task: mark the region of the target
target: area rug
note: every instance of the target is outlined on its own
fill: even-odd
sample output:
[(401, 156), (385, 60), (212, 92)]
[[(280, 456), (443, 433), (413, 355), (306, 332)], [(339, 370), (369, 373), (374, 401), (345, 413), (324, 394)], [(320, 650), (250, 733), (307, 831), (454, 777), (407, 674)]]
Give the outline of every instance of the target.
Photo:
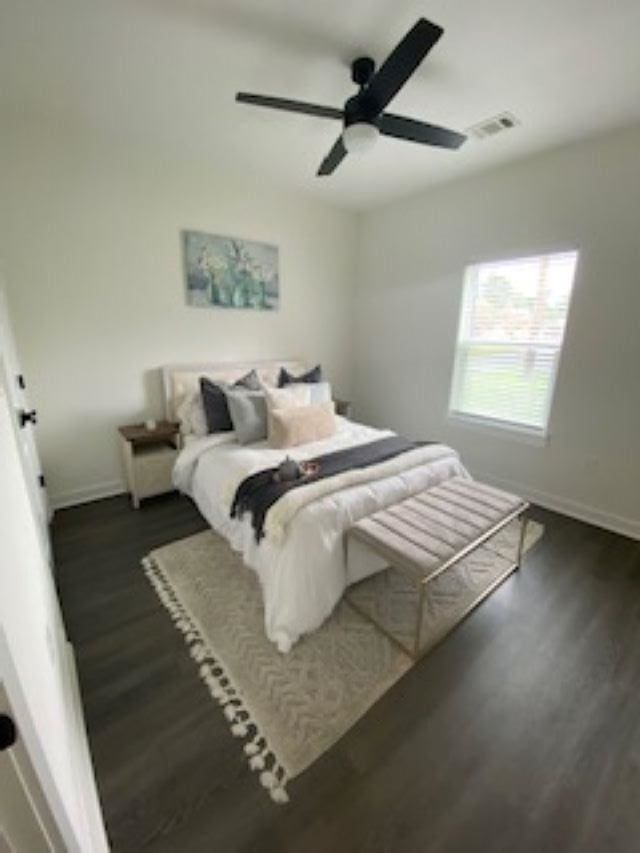
[[(319, 630), (301, 639), (285, 656), (265, 637), (261, 591), (255, 575), (218, 535), (208, 530), (153, 551), (142, 561), (146, 574), (184, 638), (213, 699), (221, 705), (234, 736), (243, 740), (250, 768), (260, 773), (260, 780), (275, 802), (287, 802), (286, 782), (301, 773), (335, 743), (415, 662), (344, 600)], [(513, 521), (487, 547), (478, 550), (430, 584), (422, 638), (428, 648), (436, 643), (462, 619), (481, 590), (491, 588), (505, 573), (517, 545), (519, 526)], [(361, 582), (355, 591), (362, 607), (371, 606), (402, 634), (408, 599), (404, 586), (388, 571)], [(525, 543), (525, 552), (541, 537), (544, 528), (529, 521)]]

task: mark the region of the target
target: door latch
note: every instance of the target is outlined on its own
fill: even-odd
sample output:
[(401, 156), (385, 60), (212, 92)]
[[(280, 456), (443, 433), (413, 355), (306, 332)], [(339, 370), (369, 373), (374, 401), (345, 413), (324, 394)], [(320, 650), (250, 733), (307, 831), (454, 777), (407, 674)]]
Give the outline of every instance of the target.
[(5, 714), (0, 714), (0, 751), (3, 751), (13, 746), (17, 739), (17, 732), (16, 727), (11, 717)]
[(21, 409), (18, 416), (19, 418), (20, 427), (23, 428), (30, 422), (34, 426), (37, 422), (37, 414), (36, 410), (26, 411)]

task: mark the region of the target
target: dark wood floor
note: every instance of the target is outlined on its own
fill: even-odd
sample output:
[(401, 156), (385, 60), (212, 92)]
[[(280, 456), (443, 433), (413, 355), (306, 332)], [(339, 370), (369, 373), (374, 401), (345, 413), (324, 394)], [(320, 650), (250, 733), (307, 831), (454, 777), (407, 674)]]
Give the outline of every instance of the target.
[(275, 807), (249, 771), (218, 707), (212, 703), (180, 638), (138, 566), (141, 557), (153, 547), (201, 530), (205, 523), (187, 499), (169, 496), (149, 502), (138, 512), (122, 496), (59, 512), (53, 525), (59, 587), (68, 631), (77, 653), (82, 692), (99, 787), (113, 849), (121, 851), (394, 851), (510, 851), (637, 851), (640, 847), (640, 544), (540, 509), (534, 515), (546, 525), (546, 536), (528, 557), (522, 572), (511, 578), (443, 643), (409, 672), (334, 748), (290, 786), (291, 805)]

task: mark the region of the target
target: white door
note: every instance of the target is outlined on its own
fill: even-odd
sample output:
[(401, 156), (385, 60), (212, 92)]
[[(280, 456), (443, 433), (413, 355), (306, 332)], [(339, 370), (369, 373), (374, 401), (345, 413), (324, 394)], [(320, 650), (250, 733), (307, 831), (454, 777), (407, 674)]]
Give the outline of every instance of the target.
[(3, 279), (3, 269), (0, 261), (0, 355), (3, 361), (5, 374), (4, 379), (6, 390), (18, 429), (17, 431), (20, 454), (30, 498), (38, 523), (43, 544), (50, 562), (51, 558), (48, 529), (51, 513), (46, 490), (46, 486), (35, 441), (34, 432), (37, 420), (37, 413), (30, 405), (26, 380), (20, 365), (15, 345)]
[(0, 753), (0, 790), (2, 798), (2, 813), (0, 817), (0, 853), (19, 853), (24, 850), (33, 853), (48, 853), (55, 848), (50, 844), (20, 776), (19, 769), (11, 754), (7, 751)]
[(18, 768), (9, 752), (0, 754), (0, 789), (3, 805), (0, 823), (0, 853), (19, 853), (24, 850), (33, 853), (47, 853), (54, 849), (50, 844), (21, 780)]
[(15, 713), (10, 705), (6, 692), (0, 683), (0, 853), (20, 853), (24, 851), (31, 853), (46, 853), (64, 849), (64, 842), (58, 831), (22, 740), (14, 721)]
[[(43, 539), (42, 519), (29, 482), (29, 469), (25, 464), (20, 426), (16, 422), (14, 400), (7, 381), (12, 372), (0, 347), (0, 682), (20, 738), (18, 749), (23, 749), (34, 772), (34, 784), (28, 785), (28, 774), (19, 776), (31, 804), (37, 802), (39, 790), (63, 843), (51, 849), (84, 853), (103, 853), (108, 849), (85, 731), (72, 649), (66, 638), (52, 575), (47, 545)], [(11, 765), (4, 762), (5, 776), (15, 782), (17, 752), (12, 749)], [(0, 797), (0, 817), (5, 824), (9, 820), (7, 800), (4, 793)]]

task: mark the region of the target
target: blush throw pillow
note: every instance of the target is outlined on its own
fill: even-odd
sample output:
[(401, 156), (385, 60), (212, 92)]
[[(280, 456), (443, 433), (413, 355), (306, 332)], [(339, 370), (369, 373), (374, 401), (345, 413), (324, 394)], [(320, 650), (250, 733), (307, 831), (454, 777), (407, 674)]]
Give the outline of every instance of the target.
[(336, 430), (335, 409), (333, 401), (328, 403), (283, 409), (271, 409), (270, 414), (270, 422), (269, 445), (274, 448), (288, 448), (293, 447), (327, 438), (334, 434)]
[(311, 405), (311, 391), (312, 385), (303, 383), (289, 386), (278, 389), (264, 387), (267, 406), (267, 433), (270, 437), (273, 429), (271, 415), (274, 410), (282, 411)]

